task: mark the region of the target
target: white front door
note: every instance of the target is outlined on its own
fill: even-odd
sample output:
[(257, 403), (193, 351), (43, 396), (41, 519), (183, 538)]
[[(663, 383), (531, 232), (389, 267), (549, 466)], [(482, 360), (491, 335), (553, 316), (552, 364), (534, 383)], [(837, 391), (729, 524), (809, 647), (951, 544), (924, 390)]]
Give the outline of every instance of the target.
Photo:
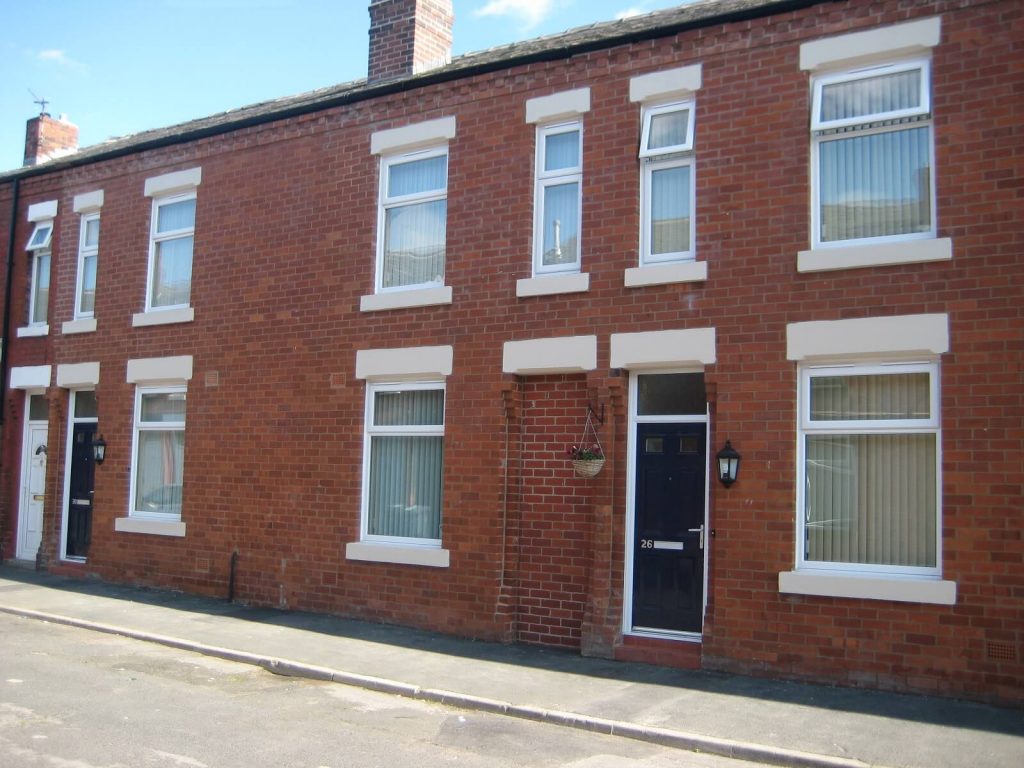
[(21, 559), (34, 560), (41, 544), (42, 535), (43, 513), (45, 501), (45, 482), (47, 455), (47, 422), (27, 421), (22, 465), (16, 558)]

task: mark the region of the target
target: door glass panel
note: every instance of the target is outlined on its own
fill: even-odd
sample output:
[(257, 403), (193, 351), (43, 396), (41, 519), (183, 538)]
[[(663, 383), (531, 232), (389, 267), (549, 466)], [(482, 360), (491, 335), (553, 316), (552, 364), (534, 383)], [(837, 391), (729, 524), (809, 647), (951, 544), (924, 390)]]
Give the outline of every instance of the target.
[(97, 405), (96, 396), (94, 391), (80, 391), (76, 393), (74, 413), (74, 418), (97, 418)]
[(679, 374), (656, 374), (640, 376), (638, 380), (638, 397), (637, 412), (639, 416), (656, 415), (704, 415), (707, 411), (707, 405), (703, 373), (683, 373)]
[(29, 406), (29, 419), (33, 421), (48, 421), (48, 401), (44, 395), (31, 395)]
[(664, 447), (664, 441), (662, 437), (647, 437), (645, 440), (645, 453), (650, 454), (658, 454), (663, 453)]
[(695, 454), (700, 453), (701, 442), (697, 436), (681, 436), (679, 442), (679, 454)]

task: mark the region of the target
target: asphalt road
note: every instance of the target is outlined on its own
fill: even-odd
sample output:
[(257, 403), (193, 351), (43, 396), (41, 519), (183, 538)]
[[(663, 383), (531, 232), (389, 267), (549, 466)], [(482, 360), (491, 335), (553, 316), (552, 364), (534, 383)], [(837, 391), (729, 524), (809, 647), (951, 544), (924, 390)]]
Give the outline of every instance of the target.
[(348, 768), (449, 767), (470, 768), (748, 768), (756, 764), (664, 748), (635, 741), (500, 716), (458, 710), (337, 684), (278, 677), (260, 669), (142, 642), (29, 619), (0, 615), (0, 768)]

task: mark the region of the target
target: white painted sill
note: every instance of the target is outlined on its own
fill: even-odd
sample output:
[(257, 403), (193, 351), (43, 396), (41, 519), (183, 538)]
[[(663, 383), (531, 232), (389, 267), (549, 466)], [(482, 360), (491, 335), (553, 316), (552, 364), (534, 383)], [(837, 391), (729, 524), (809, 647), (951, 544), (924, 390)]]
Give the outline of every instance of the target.
[(17, 338), (36, 337), (47, 336), (49, 332), (49, 326), (47, 323), (42, 325), (36, 325), (21, 327), (17, 328)]
[(925, 604), (956, 605), (957, 582), (937, 579), (917, 578), (890, 578), (819, 572), (803, 570), (779, 573), (779, 593), (846, 598), (884, 600)]
[(701, 282), (707, 280), (708, 269), (706, 261), (692, 261), (676, 263), (659, 264), (627, 269), (624, 274), (624, 287), (639, 287), (680, 283)]
[(127, 517), (115, 518), (115, 531), (173, 537), (184, 537), (186, 533), (186, 526), (184, 522), (155, 520)]
[(360, 311), (364, 312), (383, 311), (397, 309), (444, 305), (452, 304), (452, 289), (449, 285), (439, 287), (387, 292), (362, 296), (360, 300)]
[(62, 333), (66, 335), (96, 332), (97, 328), (97, 322), (95, 318), (82, 318), (62, 323)]
[(132, 323), (133, 327), (143, 327), (194, 322), (194, 309), (190, 307), (182, 308), (163, 310), (153, 310), (135, 314)]
[(351, 542), (346, 544), (346, 559), (353, 560), (400, 564), (416, 565), (441, 568), (448, 568), (450, 563), (449, 550), (441, 548), (405, 546), (378, 543), (358, 542)]
[(587, 292), (589, 288), (589, 273), (573, 273), (571, 274), (555, 274), (522, 279), (517, 281), (516, 290), (516, 296), (520, 298), (527, 297)]
[(821, 247), (799, 252), (797, 258), (797, 272), (813, 272), (865, 267), (894, 265), (952, 260), (952, 242), (950, 238), (924, 239), (893, 243), (825, 248)]

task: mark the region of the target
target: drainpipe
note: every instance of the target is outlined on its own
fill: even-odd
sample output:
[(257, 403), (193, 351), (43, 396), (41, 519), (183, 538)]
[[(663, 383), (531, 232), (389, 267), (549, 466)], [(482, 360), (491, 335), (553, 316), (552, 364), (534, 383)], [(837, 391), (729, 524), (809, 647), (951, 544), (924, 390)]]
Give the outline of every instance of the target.
[(5, 282), (2, 337), (0, 341), (0, 426), (4, 425), (6, 410), (5, 404), (7, 395), (10, 333), (10, 310), (12, 295), (12, 280), (16, 245), (15, 234), (17, 219), (19, 196), (19, 185), (20, 179), (16, 177), (12, 183), (12, 200), (5, 275)]

